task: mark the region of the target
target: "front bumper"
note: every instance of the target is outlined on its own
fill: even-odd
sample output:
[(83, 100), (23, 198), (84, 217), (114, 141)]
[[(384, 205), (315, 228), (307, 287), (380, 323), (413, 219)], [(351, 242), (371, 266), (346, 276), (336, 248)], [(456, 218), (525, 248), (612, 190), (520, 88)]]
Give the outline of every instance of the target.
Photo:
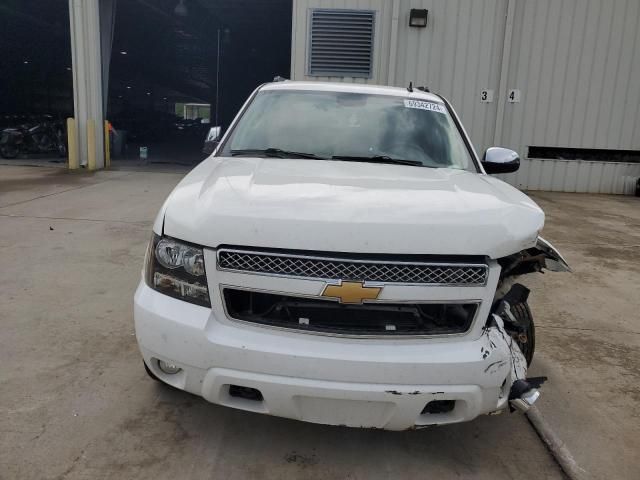
[[(161, 294), (151, 289), (142, 281), (136, 291), (134, 313), (137, 339), (145, 362), (160, 379), (173, 386), (203, 397), (211, 402), (236, 408), (317, 423), (396, 430), (465, 421), (506, 407), (513, 374), (508, 348), (497, 348), (489, 335), (467, 335), (454, 339), (360, 339), (331, 337), (268, 329), (231, 321), (214, 310), (190, 304)], [(445, 413), (421, 413), (431, 400), (455, 400), (454, 409)], [(263, 400), (252, 400), (232, 395), (231, 386), (259, 389)], [(181, 366), (182, 371), (173, 375), (164, 374), (158, 367), (158, 359)]]

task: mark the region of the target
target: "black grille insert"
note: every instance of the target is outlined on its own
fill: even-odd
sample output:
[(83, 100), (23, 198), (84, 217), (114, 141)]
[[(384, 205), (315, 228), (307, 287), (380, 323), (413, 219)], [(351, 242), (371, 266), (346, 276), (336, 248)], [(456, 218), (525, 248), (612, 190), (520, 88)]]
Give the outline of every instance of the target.
[(477, 303), (388, 303), (376, 302), (353, 305), (341, 304), (336, 301), (303, 297), (290, 296), (225, 288), (223, 294), (227, 312), (231, 318), (260, 324), (304, 331), (349, 335), (388, 335), (392, 336), (457, 334), (466, 332), (470, 327), (478, 307)]

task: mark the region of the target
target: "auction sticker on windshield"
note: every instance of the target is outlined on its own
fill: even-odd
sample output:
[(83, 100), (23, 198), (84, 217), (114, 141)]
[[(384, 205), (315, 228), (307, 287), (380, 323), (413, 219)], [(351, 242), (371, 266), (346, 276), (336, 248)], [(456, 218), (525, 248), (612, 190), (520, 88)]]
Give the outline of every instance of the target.
[(404, 104), (406, 108), (410, 108), (419, 109), (437, 112), (444, 114), (447, 114), (444, 106), (438, 103), (433, 102), (416, 100), (410, 99), (405, 99)]

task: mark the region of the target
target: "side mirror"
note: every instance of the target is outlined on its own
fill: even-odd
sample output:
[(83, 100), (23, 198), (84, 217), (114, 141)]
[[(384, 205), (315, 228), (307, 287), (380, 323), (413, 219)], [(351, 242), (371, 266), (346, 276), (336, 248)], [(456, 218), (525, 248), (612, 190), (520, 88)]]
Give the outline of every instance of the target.
[(492, 147), (487, 149), (482, 159), (482, 164), (487, 174), (509, 173), (517, 171), (520, 165), (520, 159), (518, 154), (512, 150), (500, 147)]
[(221, 137), (222, 132), (222, 128), (219, 126), (214, 126), (209, 129), (207, 136), (205, 140), (202, 152), (207, 155), (209, 155), (213, 153), (217, 146)]

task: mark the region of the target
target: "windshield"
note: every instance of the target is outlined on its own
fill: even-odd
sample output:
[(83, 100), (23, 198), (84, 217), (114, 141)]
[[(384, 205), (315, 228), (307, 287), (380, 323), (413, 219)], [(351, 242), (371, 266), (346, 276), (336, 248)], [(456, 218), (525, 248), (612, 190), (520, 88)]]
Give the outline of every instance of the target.
[(314, 158), (340, 160), (357, 160), (384, 161), (403, 160), (415, 165), (436, 168), (450, 168), (477, 171), (455, 123), (443, 103), (390, 96), (337, 92), (299, 91), (267, 91), (259, 92), (243, 114), (220, 153), (226, 156), (247, 153), (260, 157), (260, 151), (287, 153), (294, 152), (293, 158)]

